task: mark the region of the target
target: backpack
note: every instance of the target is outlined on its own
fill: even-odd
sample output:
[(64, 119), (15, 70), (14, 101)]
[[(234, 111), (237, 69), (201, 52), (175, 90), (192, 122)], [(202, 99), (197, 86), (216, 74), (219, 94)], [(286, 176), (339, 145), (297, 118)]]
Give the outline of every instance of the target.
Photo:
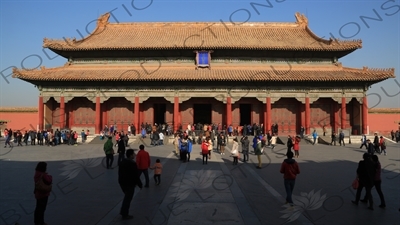
[(184, 151), (186, 151), (188, 146), (188, 145), (187, 141), (182, 141), (181, 144), (181, 148), (180, 149)]
[(203, 142), (201, 146), (202, 152), (202, 154), (208, 154), (208, 148), (209, 144), (205, 142)]

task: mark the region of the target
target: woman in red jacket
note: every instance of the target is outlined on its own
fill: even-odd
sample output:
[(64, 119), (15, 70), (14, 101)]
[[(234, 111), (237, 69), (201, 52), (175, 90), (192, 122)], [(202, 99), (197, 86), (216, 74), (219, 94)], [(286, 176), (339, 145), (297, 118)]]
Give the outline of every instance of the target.
[(299, 144), (301, 139), (299, 139), (301, 138), (297, 136), (294, 138), (293, 145), (293, 149), (295, 154), (295, 158), (298, 158), (299, 156)]
[[(37, 190), (35, 188), (34, 192), (36, 200), (36, 207), (34, 213), (34, 224), (37, 225), (47, 225), (44, 221), (44, 213), (46, 209), (47, 204), (49, 195), (50, 195), (50, 191), (46, 192)], [(53, 184), (52, 183), (52, 176), (47, 174), (46, 171), (47, 167), (47, 163), (45, 162), (39, 162), (36, 167), (35, 171), (34, 180), (35, 184), (39, 182), (41, 178), (42, 179), (44, 184), (49, 185)]]

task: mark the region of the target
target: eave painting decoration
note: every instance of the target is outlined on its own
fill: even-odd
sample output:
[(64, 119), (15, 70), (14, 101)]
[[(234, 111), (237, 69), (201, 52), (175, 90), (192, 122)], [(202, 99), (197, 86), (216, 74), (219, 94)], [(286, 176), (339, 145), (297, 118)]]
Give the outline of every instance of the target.
[(196, 55), (196, 69), (201, 68), (207, 68), (211, 69), (211, 55), (212, 51), (207, 51), (204, 50), (200, 51), (195, 51)]

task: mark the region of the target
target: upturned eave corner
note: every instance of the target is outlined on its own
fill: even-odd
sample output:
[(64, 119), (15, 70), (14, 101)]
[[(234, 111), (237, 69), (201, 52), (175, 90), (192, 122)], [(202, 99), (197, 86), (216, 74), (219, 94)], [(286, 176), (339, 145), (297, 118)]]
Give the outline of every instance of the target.
[(325, 39), (317, 35), (310, 29), (308, 19), (305, 15), (298, 12), (295, 13), (296, 22), (299, 26), (306, 30), (308, 34), (312, 36), (316, 41), (320, 42), (329, 46), (342, 45), (346, 45), (351, 46), (354, 50), (363, 48), (362, 47), (362, 41), (361, 39), (349, 40), (341, 40), (337, 38), (333, 37), (328, 38), (330, 39)]

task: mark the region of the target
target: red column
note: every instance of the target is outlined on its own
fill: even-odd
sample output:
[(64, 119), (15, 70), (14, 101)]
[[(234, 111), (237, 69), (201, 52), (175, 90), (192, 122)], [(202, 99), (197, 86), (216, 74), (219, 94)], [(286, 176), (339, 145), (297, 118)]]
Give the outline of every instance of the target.
[(336, 132), (338, 132), (339, 118), (339, 104), (335, 102), (333, 109), (334, 108), (333, 114), (334, 112), (334, 132), (338, 133)]
[(226, 112), (226, 123), (227, 127), (232, 124), (232, 108), (231, 97), (227, 97)]
[(269, 131), (271, 127), (271, 99), (272, 98), (268, 97), (266, 99), (266, 112), (265, 129), (265, 133)]
[(178, 129), (179, 121), (179, 98), (180, 97), (176, 96), (174, 98), (174, 112), (173, 117), (174, 123), (173, 127), (174, 125), (174, 131), (175, 133)]
[(65, 126), (65, 105), (64, 96), (61, 96), (60, 99), (60, 119), (59, 117), (60, 123), (60, 129), (63, 129)]
[(367, 97), (365, 97), (367, 96), (363, 97), (362, 114), (362, 130), (363, 134), (369, 134), (367, 133), (368, 131), (367, 127), (368, 125), (368, 106)]
[(44, 129), (44, 111), (43, 96), (39, 96), (38, 109), (39, 110), (38, 115), (38, 120), (39, 118), (38, 122), (39, 128), (40, 130)]
[(98, 134), (99, 134), (101, 129), (100, 126), (101, 111), (100, 102), (100, 98), (98, 95), (96, 98), (95, 115), (95, 133)]
[(341, 129), (345, 129), (346, 117), (346, 98), (344, 97), (342, 97), (341, 108)]
[(139, 133), (142, 131), (139, 129), (139, 98), (140, 97), (136, 96), (134, 102), (134, 125)]
[(306, 97), (305, 100), (305, 132), (306, 134), (310, 134), (310, 102), (309, 97)]

